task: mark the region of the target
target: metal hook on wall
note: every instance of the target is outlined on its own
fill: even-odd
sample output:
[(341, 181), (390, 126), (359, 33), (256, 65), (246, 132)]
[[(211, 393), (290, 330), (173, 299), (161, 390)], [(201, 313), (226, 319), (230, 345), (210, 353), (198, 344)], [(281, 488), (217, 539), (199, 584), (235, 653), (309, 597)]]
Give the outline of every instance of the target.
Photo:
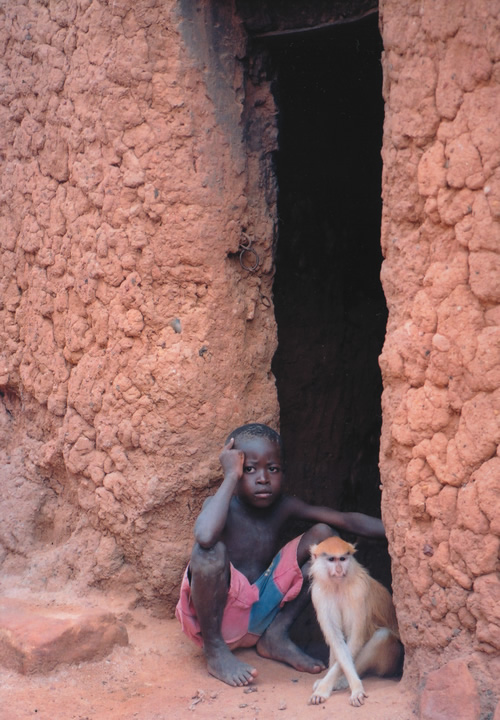
[(254, 272), (258, 267), (260, 263), (260, 258), (256, 251), (252, 247), (253, 240), (246, 235), (246, 233), (242, 232), (242, 239), (239, 244), (239, 259), (241, 267), (248, 272)]

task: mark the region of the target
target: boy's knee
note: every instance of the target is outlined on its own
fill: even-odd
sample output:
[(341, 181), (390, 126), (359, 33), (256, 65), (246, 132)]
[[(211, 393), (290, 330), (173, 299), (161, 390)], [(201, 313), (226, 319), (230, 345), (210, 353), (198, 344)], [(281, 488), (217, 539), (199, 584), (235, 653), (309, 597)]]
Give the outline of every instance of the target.
[(310, 559), (310, 546), (317, 544), (330, 537), (338, 533), (325, 523), (318, 523), (305, 532), (300, 541), (297, 552), (297, 557), (299, 565), (301, 566)]
[(227, 551), (225, 544), (218, 541), (215, 545), (209, 548), (204, 548), (195, 542), (191, 555), (190, 566), (191, 574), (196, 574), (200, 573), (208, 575), (217, 574), (224, 572), (229, 568), (229, 561)]
[(339, 534), (328, 525), (324, 523), (319, 523), (311, 527), (309, 531), (310, 535), (310, 544), (318, 544), (329, 537)]

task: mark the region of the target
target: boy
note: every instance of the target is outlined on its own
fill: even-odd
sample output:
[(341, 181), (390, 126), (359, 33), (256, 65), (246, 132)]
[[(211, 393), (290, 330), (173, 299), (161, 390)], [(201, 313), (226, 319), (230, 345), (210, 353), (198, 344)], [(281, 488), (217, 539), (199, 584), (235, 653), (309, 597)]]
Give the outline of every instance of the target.
[[(195, 542), (190, 562), (184, 577), (176, 613), (185, 633), (203, 648), (209, 673), (232, 686), (247, 686), (257, 675), (256, 669), (235, 657), (230, 650), (235, 648), (255, 646), (259, 655), (288, 663), (299, 671), (318, 673), (324, 669), (323, 663), (310, 657), (289, 639), (288, 630), (309, 599), (306, 577), (310, 546), (336, 533), (329, 526), (372, 537), (385, 537), (382, 521), (359, 513), (343, 513), (325, 507), (313, 506), (282, 493), (283, 472), (281, 437), (267, 425), (251, 424), (237, 428), (228, 438), (220, 456), (225, 478), (216, 493), (205, 501), (194, 527)], [(291, 517), (319, 523), (278, 551), (279, 532)]]

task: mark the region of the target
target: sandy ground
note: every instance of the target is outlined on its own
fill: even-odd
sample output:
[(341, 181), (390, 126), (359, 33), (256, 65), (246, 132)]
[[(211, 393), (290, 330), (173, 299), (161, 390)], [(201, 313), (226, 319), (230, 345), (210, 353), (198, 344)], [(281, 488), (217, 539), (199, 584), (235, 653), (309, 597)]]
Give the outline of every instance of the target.
[(173, 720), (188, 718), (203, 720), (317, 720), (335, 718), (346, 720), (415, 720), (412, 694), (404, 689), (404, 684), (391, 679), (367, 678), (364, 684), (369, 697), (362, 708), (352, 708), (348, 702), (348, 691), (337, 692), (323, 706), (308, 706), (307, 701), (312, 688), (313, 676), (295, 671), (291, 667), (259, 657), (253, 649), (240, 651), (241, 657), (257, 667), (259, 675), (251, 688), (231, 688), (211, 677), (206, 671), (201, 651), (182, 635), (176, 620), (159, 620), (142, 608), (117, 613), (126, 624), (129, 636), (129, 646), (117, 648), (104, 660), (72, 666), (62, 666), (46, 675), (23, 676), (8, 670), (0, 670), (0, 720)]

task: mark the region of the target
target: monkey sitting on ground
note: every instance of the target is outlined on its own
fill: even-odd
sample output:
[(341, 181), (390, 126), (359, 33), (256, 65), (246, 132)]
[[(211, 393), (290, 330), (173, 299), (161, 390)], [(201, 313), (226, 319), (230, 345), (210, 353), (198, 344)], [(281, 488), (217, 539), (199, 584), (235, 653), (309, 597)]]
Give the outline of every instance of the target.
[(399, 670), (402, 650), (392, 598), (387, 589), (369, 575), (353, 556), (356, 547), (335, 536), (311, 547), (311, 564), (310, 571), (312, 600), (322, 632), (330, 649), (330, 667), (325, 677), (315, 683), (309, 704), (324, 703), (334, 690), (347, 687), (342, 674), (346, 678), (351, 691), (350, 703), (354, 706), (362, 705), (366, 696), (360, 677), (369, 672), (382, 676), (393, 675)]

